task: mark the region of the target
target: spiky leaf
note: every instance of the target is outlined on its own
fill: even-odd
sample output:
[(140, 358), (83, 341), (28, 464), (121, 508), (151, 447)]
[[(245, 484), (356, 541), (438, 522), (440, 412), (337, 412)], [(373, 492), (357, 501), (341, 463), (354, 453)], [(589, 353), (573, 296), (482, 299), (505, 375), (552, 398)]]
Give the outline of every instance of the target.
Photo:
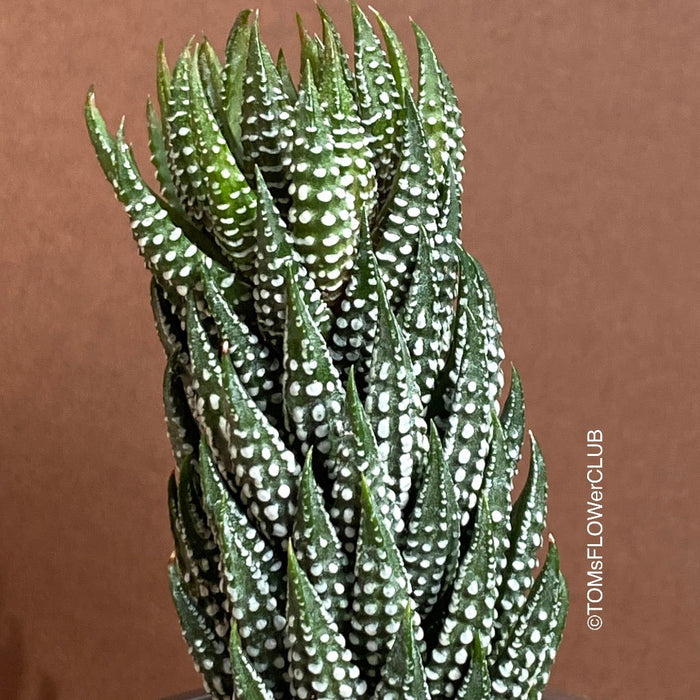
[(387, 657), (382, 673), (382, 678), (373, 695), (373, 700), (429, 700), (430, 696), (426, 680), (420, 648), (415, 639), (416, 617), (411, 605), (406, 606), (396, 638)]
[(458, 687), (457, 681), (466, 675), (470, 646), (477, 637), (488, 640), (492, 632), (497, 591), (496, 584), (496, 559), (494, 549), (493, 526), (488, 501), (483, 496), (479, 504), (479, 513), (472, 542), (459, 567), (447, 614), (442, 626), (437, 646), (433, 649), (427, 671), (427, 675), (431, 685), (432, 698), (455, 698)]
[(428, 614), (436, 602), (440, 593), (448, 588), (453, 581), (459, 558), (460, 528), (460, 519), (451, 476), (444, 461), (439, 435), (435, 426), (431, 423), (430, 446), (427, 467), (415, 506), (408, 522), (406, 539), (403, 549), (403, 558), (412, 584), (413, 596), (420, 610)]
[(214, 700), (224, 700), (231, 697), (232, 687), (230, 673), (227, 666), (226, 644), (216, 632), (212, 618), (198, 606), (195, 600), (188, 592), (177, 566), (171, 562), (168, 568), (171, 593), (180, 620), (183, 636), (188, 646), (196, 668), (203, 676), (207, 691), (211, 693)]
[(338, 432), (337, 422), (342, 409), (343, 395), (338, 372), (333, 363), (324, 340), (308, 309), (292, 275), (288, 272), (286, 277), (287, 295), (287, 308), (284, 345), (284, 402), (287, 415), (300, 441), (303, 454), (313, 444), (321, 454), (327, 455)]
[(393, 312), (390, 307), (384, 287), (380, 282), (378, 286), (378, 328), (373, 351), (372, 362), (368, 380), (368, 395), (364, 406), (377, 438), (380, 459), (387, 460), (388, 472), (399, 504), (403, 509), (408, 504), (411, 480), (420, 478), (424, 468), (428, 449), (427, 426), (422, 416), (422, 407), (419, 390), (413, 374), (412, 363), (404, 339)]
[(294, 548), (299, 564), (304, 571), (329, 614), (333, 616), (340, 627), (347, 618), (348, 602), (349, 563), (337, 534), (330, 521), (323, 497), (314, 477), (310, 450), (307, 455), (300, 482), (298, 507), (295, 518), (293, 541)]
[(285, 623), (280, 598), (283, 593), (280, 562), (272, 548), (264, 544), (256, 530), (231, 494), (211, 458), (205, 442), (200, 445), (200, 467), (204, 507), (213, 525), (214, 533), (221, 552), (221, 571), (232, 617), (236, 622), (243, 646), (256, 671), (273, 689), (281, 680), (276, 672), (286, 666), (280, 635)]
[(362, 655), (362, 664), (369, 678), (376, 678), (385, 662), (394, 635), (398, 632), (403, 614), (407, 605), (411, 604), (409, 579), (393, 536), (387, 529), (378, 513), (366, 480), (361, 477), (361, 511), (360, 526), (355, 563), (355, 582), (353, 596), (350, 641)]
[(352, 661), (352, 656), (334, 621), (325, 610), (316, 592), (300, 567), (290, 545), (288, 551), (287, 640), (289, 651), (291, 685), (293, 696), (301, 698), (316, 698), (320, 700), (337, 700), (341, 698), (362, 698), (366, 691), (366, 682), (360, 678), (360, 671)]

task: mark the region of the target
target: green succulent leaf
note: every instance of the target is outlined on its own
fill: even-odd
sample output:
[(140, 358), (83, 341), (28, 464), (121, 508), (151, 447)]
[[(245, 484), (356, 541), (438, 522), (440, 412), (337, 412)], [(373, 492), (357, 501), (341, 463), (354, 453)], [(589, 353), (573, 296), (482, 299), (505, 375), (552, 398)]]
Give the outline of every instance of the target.
[(159, 43), (157, 53), (157, 73), (156, 77), (157, 89), (157, 95), (161, 118), (161, 124), (166, 146), (168, 142), (168, 117), (170, 106), (171, 95), (170, 95), (172, 76), (165, 53), (164, 44), (163, 39)]
[(412, 604), (410, 582), (394, 538), (385, 525), (377, 509), (365, 478), (361, 476), (361, 517), (355, 564), (355, 581), (353, 595), (350, 641), (357, 653), (362, 655), (361, 663), (368, 678), (377, 678), (385, 662), (394, 637), (399, 629), (406, 605)]
[[(289, 213), (295, 247), (315, 282), (327, 300), (332, 301), (338, 297), (346, 281), (351, 267), (360, 226), (361, 201), (360, 196), (363, 187), (354, 171), (362, 171), (352, 153), (345, 153), (339, 148), (333, 123), (327, 115), (307, 64), (303, 77), (295, 113), (296, 128), (290, 169), (292, 204)], [(326, 92), (327, 99), (340, 101), (346, 98), (341, 77), (331, 71)], [(358, 137), (347, 134), (347, 142)], [(334, 105), (330, 104), (327, 111), (333, 111)], [(367, 168), (366, 153), (363, 162)], [(363, 188), (370, 187), (366, 181)]]
[(180, 516), (177, 479), (175, 471), (173, 471), (168, 481), (168, 507), (170, 528), (174, 543), (174, 549), (171, 559), (177, 566), (183, 581), (183, 585), (187, 586), (188, 590), (193, 591), (193, 597), (198, 594), (197, 575), (198, 574), (193, 552), (187, 541), (187, 536)]
[(377, 333), (378, 309), (379, 300), (377, 288), (378, 282), (378, 273), (376, 259), (373, 253), (367, 219), (364, 215), (361, 229), (358, 249), (349, 281), (331, 332), (329, 336), (329, 347), (333, 360), (346, 377), (350, 369), (354, 368), (356, 383), (362, 395), (366, 394), (366, 379), (371, 365), (374, 342)]
[(437, 182), (423, 126), (413, 99), (407, 93), (405, 97), (406, 107), (405, 135), (403, 139), (400, 162), (391, 195), (381, 212), (375, 231), (376, 256), (388, 294), (394, 308), (401, 305), (408, 290), (413, 272), (413, 264), (418, 248), (420, 231), (424, 230), (429, 237), (437, 232), (436, 221), (439, 215)]
[(292, 541), (297, 560), (330, 615), (334, 617), (340, 629), (348, 617), (348, 584), (351, 580), (348, 560), (325, 506), (323, 495), (314, 477), (312, 462), (313, 450), (308, 451), (300, 482), (298, 508), (296, 514)]
[(482, 294), (478, 284), (478, 277), (471, 259), (464, 254), (461, 258), (461, 279), (453, 341), (460, 344), (461, 349), (455, 353), (451, 363), (451, 376), (454, 381), (445, 400), (448, 410), (444, 437), (445, 457), (458, 489), (458, 501), (462, 514), (462, 526), (469, 524), (469, 514), (475, 507), (483, 481), (492, 430), (494, 399), (491, 395), (491, 386), (488, 355), (490, 344), (480, 307)]
[(402, 45), (396, 33), (381, 15), (373, 8), (373, 12), (378, 22), (384, 39), (389, 62), (399, 94), (401, 98), (412, 91), (412, 86), (408, 61)]
[(167, 113), (168, 165), (171, 172), (181, 206), (195, 224), (201, 226), (204, 219), (204, 201), (207, 196), (207, 189), (204, 170), (199, 160), (199, 151), (196, 135), (192, 127), (190, 104), (191, 98), (192, 72), (196, 71), (196, 65), (193, 61), (191, 49), (189, 43), (174, 66), (169, 92), (169, 101)]
[(232, 619), (236, 621), (242, 644), (256, 672), (273, 688), (282, 680), (275, 671), (284, 669), (286, 661), (280, 635), (286, 621), (281, 610), (281, 598), (284, 594), (281, 563), (273, 548), (267, 545), (239, 505), (220, 474), (204, 441), (200, 446), (200, 470), (204, 506), (221, 553), (221, 571)]
[(257, 198), (240, 170), (207, 100), (196, 63), (198, 52), (196, 48), (190, 69), (188, 92), (190, 124), (196, 154), (193, 159), (201, 174), (204, 195), (200, 197), (203, 220), (221, 249), (237, 270), (248, 273), (252, 270), (256, 254), (256, 214)]
[(354, 57), (355, 73), (354, 80), (359, 112), (373, 157), (379, 196), (385, 196), (390, 190), (399, 158), (403, 125), (403, 110), (400, 94), (387, 56), (367, 17), (357, 4), (351, 2), (354, 33)]
[(423, 405), (427, 406), (430, 402), (437, 377), (444, 366), (445, 333), (451, 325), (452, 315), (452, 307), (443, 302), (444, 295), (434, 282), (432, 248), (424, 232), (420, 232), (415, 266), (405, 303), (398, 316), (398, 322), (407, 341), (407, 346), (413, 361), (413, 372), (420, 392)]
[[(349, 58), (344, 48), (342, 39), (331, 17), (325, 9), (317, 2), (316, 6), (319, 13), (322, 24), (322, 43), (324, 47), (324, 58), (323, 73), (327, 74), (329, 65), (335, 64), (333, 69), (334, 71), (336, 67), (340, 69), (340, 75), (348, 88), (352, 91), (354, 88), (354, 76), (349, 64)], [(354, 107), (355, 103), (355, 97), (354, 94), (350, 96)]]
[(365, 478), (375, 500), (375, 504), (389, 531), (400, 533), (404, 527), (401, 510), (392, 487), (393, 483), (388, 473), (386, 461), (380, 459), (375, 436), (357, 391), (354, 371), (351, 367), (346, 387), (342, 426), (338, 445), (333, 455), (332, 494), (333, 505), (329, 511), (348, 554), (354, 555), (361, 513), (361, 477)]
[(339, 374), (333, 363), (322, 335), (316, 326), (292, 275), (287, 273), (287, 308), (284, 344), (284, 403), (287, 415), (301, 444), (303, 454), (313, 445), (321, 455), (328, 455), (338, 432), (337, 422), (340, 416), (344, 399)]
[(147, 266), (171, 303), (180, 307), (192, 288), (192, 273), (194, 266), (206, 260), (205, 256), (174, 221), (169, 210), (144, 182), (136, 166), (130, 147), (125, 143), (122, 128), (114, 139), (109, 133), (94, 101), (94, 93), (90, 92), (86, 105), (86, 117), (88, 128), (102, 168), (114, 187), (117, 197), (123, 204), (131, 220), (132, 233)]
[(298, 92), (292, 76), (288, 67), (285, 55), (281, 48), (278, 53), (276, 64), (277, 71), (280, 76), (284, 91), (292, 104), (295, 104), (298, 98)]
[(318, 595), (298, 563), (291, 545), (288, 549), (287, 639), (290, 663), (289, 670), (292, 692), (295, 697), (316, 698), (320, 700), (336, 700), (340, 698), (361, 698), (365, 696), (366, 682), (360, 678), (359, 668), (353, 663), (351, 654), (334, 620), (328, 615)]
[(226, 627), (225, 618), (221, 613), (222, 599), (220, 593), (220, 579), (219, 570), (220, 552), (212, 532), (210, 524), (203, 508), (200, 478), (192, 458), (183, 461), (180, 471), (177, 492), (179, 517), (190, 555), (195, 567), (196, 580), (190, 582), (196, 585), (196, 596), (201, 600), (206, 601), (208, 614), (218, 617), (220, 626)]
[(225, 348), (238, 375), (249, 396), (253, 399), (260, 410), (266, 413), (273, 425), (281, 425), (282, 409), (281, 367), (279, 359), (254, 331), (253, 332), (225, 297), (219, 293), (219, 287), (209, 274), (203, 274), (203, 292), (207, 307), (215, 321), (221, 343)]
[[(439, 202), (440, 215), (437, 222), (437, 231), (432, 238), (432, 256), (434, 267), (433, 282), (440, 291), (440, 295), (445, 298), (445, 305), (452, 311), (456, 300), (459, 281), (459, 257), (458, 252), (462, 247), (460, 236), (462, 227), (461, 206), (459, 184), (456, 178), (454, 170), (449, 162), (446, 165), (446, 181)], [(445, 353), (450, 341), (447, 333), (445, 345)]]
[(226, 122), (235, 141), (240, 144), (242, 130), (241, 123), (243, 114), (244, 92), (244, 80), (249, 51), (251, 28), (249, 22), (252, 10), (242, 10), (236, 19), (228, 37), (225, 55), (225, 63), (223, 71), (223, 100), (226, 116)]
[(511, 517), (512, 540), (506, 558), (507, 562), (503, 574), (497, 609), (498, 613), (497, 628), (498, 637), (494, 649), (494, 653), (501, 652), (526, 601), (527, 593), (533, 583), (533, 572), (538, 564), (538, 553), (543, 543), (541, 532), (546, 525), (546, 499), (547, 495), (545, 463), (536, 440), (531, 434), (531, 456), (528, 476), (522, 492), (513, 507)]
[(503, 649), (493, 667), (492, 692), (494, 698), (539, 697), (543, 686), (547, 679), (550, 666), (557, 648), (568, 604), (568, 593), (559, 569), (559, 558), (556, 546), (551, 541), (548, 552), (542, 569), (531, 590), (526, 603)]
[(180, 356), (186, 348), (186, 338), (182, 321), (178, 314), (178, 309), (168, 301), (163, 290), (153, 278), (151, 278), (150, 293), (151, 307), (157, 332), (167, 358)]
[(163, 132), (162, 122), (150, 99), (147, 102), (147, 120), (149, 136), (149, 147), (151, 154), (151, 161), (156, 170), (156, 176), (161, 188), (161, 192), (166, 202), (172, 207), (176, 208), (180, 207), (177, 191), (168, 164), (167, 146)]
[(300, 45), (300, 73), (303, 75), (308, 65), (315, 83), (319, 83), (322, 71), (323, 55), (325, 50), (322, 40), (317, 36), (311, 36), (304, 26), (301, 16), (297, 13), (296, 17), (299, 35)]
[(417, 628), (414, 612), (410, 604), (406, 606), (396, 638), (387, 657), (382, 673), (382, 678), (373, 696), (373, 700), (429, 700), (430, 696), (424, 670), (420, 647), (415, 638), (415, 632)]
[(290, 167), (292, 163), (291, 147), (294, 136), (294, 121), (293, 110), (281, 79), (267, 49), (261, 41), (257, 17), (250, 30), (249, 48), (242, 89), (241, 130), (241, 141), (243, 149), (243, 171), (251, 183), (255, 178), (255, 168), (259, 169), (268, 187), (282, 211), (286, 211), (289, 201), (287, 191), (290, 180)]
[(470, 657), (470, 664), (468, 673), (456, 696), (456, 700), (489, 700), (491, 697), (491, 684), (488, 663), (480, 639), (477, 637), (474, 641)]
[(500, 417), (500, 421), (503, 428), (505, 452), (509, 461), (508, 472), (511, 479), (515, 475), (521, 456), (521, 449), (524, 435), (525, 417), (524, 401), (522, 384), (519, 374), (514, 366), (511, 366), (511, 382), (509, 392)]
[(209, 107), (215, 118), (216, 124), (225, 138), (229, 149), (237, 156), (240, 152), (240, 143), (234, 139), (230, 126), (226, 117), (224, 102), (224, 81), (223, 68), (215, 51), (207, 39), (205, 38), (199, 48), (197, 55), (197, 64), (198, 76)]
[(431, 423), (430, 448), (427, 467), (415, 506), (408, 521), (407, 534), (402, 554), (411, 581), (414, 599), (422, 614), (428, 614), (437, 601), (439, 594), (453, 583), (459, 559), (460, 519), (453, 484), (443, 457), (439, 434)]
[(229, 450), (226, 428), (226, 418), (223, 401), (223, 373), (218, 349), (213, 345), (216, 341), (202, 322), (201, 313), (196, 299), (193, 294), (187, 308), (187, 328), (189, 363), (190, 375), (185, 389), (192, 414), (201, 432), (205, 436), (217, 460), (225, 460)]
[(493, 631), (495, 602), (497, 594), (496, 579), (497, 564), (494, 548), (493, 525), (488, 501), (483, 495), (479, 503), (478, 517), (473, 537), (468, 550), (460, 563), (447, 614), (443, 623), (437, 645), (432, 652), (426, 672), (431, 686), (433, 698), (455, 698), (458, 687), (457, 681), (465, 676), (469, 660), (469, 649), (475, 639), (489, 640)]
[(245, 698), (245, 700), (274, 700), (274, 696), (262, 680), (243, 648), (242, 641), (236, 624), (232, 624), (229, 646), (229, 653), (231, 662), (234, 698)]
[(412, 480), (419, 481), (425, 466), (428, 450), (427, 425), (422, 416), (423, 412), (419, 389), (414, 377), (411, 359), (402, 334), (388, 301), (385, 289), (381, 283), (377, 287), (379, 300), (378, 327), (368, 381), (368, 393), (365, 404), (367, 414), (376, 436), (380, 459), (386, 460), (393, 490), (402, 509), (408, 504)]
[(413, 28), (418, 49), (419, 61), (419, 90), (418, 105), (422, 119), (426, 126), (427, 137), (433, 160), (433, 167), (440, 181), (444, 181), (444, 169), (448, 162), (452, 167), (458, 181), (462, 180), (462, 161), (465, 150), (462, 140), (464, 135), (460, 122), (461, 116), (453, 86), (436, 57), (433, 47), (422, 29), (413, 23)]
[(167, 430), (174, 456), (179, 469), (181, 470), (184, 461), (194, 454), (199, 441), (199, 433), (197, 425), (192, 416), (188, 403), (185, 389), (182, 366), (179, 360), (175, 356), (171, 355), (166, 364), (163, 383), (163, 398)]
[(265, 184), (260, 172), (256, 171), (257, 190), (259, 199), (257, 229), (257, 255), (253, 294), (255, 309), (261, 331), (272, 343), (277, 343), (283, 337), (286, 318), (286, 274), (290, 274), (297, 281), (305, 296), (305, 300), (315, 322), (325, 337), (330, 324), (331, 314), (292, 243), (291, 235)]
[(225, 700), (231, 697), (232, 685), (225, 643), (217, 632), (212, 618), (198, 606), (197, 602), (188, 592), (180, 572), (173, 562), (168, 567), (171, 593), (180, 621), (183, 635), (191, 654), (196, 670), (202, 674), (206, 689), (212, 696), (213, 700)]
[(476, 293), (474, 309), (481, 322), (484, 347), (484, 354), (486, 361), (487, 393), (495, 409), (497, 398), (503, 387), (504, 383), (503, 373), (500, 366), (501, 362), (504, 358), (504, 353), (500, 338), (502, 330), (499, 319), (493, 291), (489, 281), (480, 263), (465, 251), (461, 250), (460, 254), (471, 259), (476, 279), (474, 289)]
[(291, 532), (296, 500), (298, 481), (301, 469), (294, 456), (284, 443), (278, 431), (247, 394), (227, 355), (223, 355), (222, 361), (225, 403), (229, 433), (229, 447), (234, 479), (243, 504), (261, 529), (271, 541), (278, 542), (283, 545)]

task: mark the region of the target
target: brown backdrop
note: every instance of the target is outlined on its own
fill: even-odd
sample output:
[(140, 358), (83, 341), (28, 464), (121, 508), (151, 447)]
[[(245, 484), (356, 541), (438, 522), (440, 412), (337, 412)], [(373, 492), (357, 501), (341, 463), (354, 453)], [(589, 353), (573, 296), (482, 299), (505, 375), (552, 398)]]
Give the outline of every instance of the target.
[[(551, 529), (556, 533), (571, 591), (571, 614), (551, 685), (599, 700), (700, 698), (700, 653), (698, 472), (700, 284), (698, 271), (700, 7), (694, 0), (562, 2), (376, 1), (403, 39), (410, 42), (409, 13), (426, 29), (455, 83), (465, 116), (468, 148), (465, 200), (465, 239), (491, 275), (504, 321), (506, 350), (523, 375), (530, 420), (549, 462)], [(145, 275), (130, 237), (128, 223), (97, 167), (81, 117), (85, 89), (94, 81), (100, 105), (113, 128), (124, 111), (130, 137), (145, 162), (144, 96), (154, 93), (154, 48), (162, 35), (172, 58), (192, 34), (204, 31), (220, 51), (238, 6), (231, 2), (38, 0), (6, 8), (0, 21), (2, 200), (2, 470), (0, 594), (0, 696), (7, 699), (154, 698), (197, 685), (167, 593), (165, 565), (171, 548), (165, 500), (166, 479), (171, 467), (159, 396), (163, 358), (151, 323)], [(605, 626), (596, 633), (586, 630), (585, 585), (586, 430), (605, 431)], [(282, 44), (296, 66), (294, 10), (318, 28), (312, 3), (260, 0), (264, 37), (273, 48)], [(347, 8), (341, 0), (325, 2), (345, 32), (349, 29)]]

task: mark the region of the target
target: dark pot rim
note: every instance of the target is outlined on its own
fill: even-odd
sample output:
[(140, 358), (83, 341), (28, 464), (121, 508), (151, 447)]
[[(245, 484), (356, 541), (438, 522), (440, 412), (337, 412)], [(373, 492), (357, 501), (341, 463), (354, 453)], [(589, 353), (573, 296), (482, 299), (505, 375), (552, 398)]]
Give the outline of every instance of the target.
[[(201, 690), (195, 690), (164, 698), (160, 700), (211, 700), (210, 696), (206, 695), (203, 695)], [(545, 692), (543, 696), (543, 700), (587, 700), (589, 699), (579, 696), (568, 695), (557, 691)]]

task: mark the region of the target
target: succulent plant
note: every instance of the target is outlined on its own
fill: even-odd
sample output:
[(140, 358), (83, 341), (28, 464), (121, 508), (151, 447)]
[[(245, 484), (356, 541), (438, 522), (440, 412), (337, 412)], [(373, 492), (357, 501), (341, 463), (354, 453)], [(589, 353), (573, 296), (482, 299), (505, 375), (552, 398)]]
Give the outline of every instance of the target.
[(492, 289), (481, 266), (461, 245), (462, 126), (454, 89), (424, 32), (414, 25), (419, 61), (418, 85), (413, 86), (404, 50), (391, 27), (377, 14), (378, 33), (358, 5), (353, 4), (354, 54), (352, 65), (331, 18), (321, 9), (322, 36), (311, 36), (299, 22), (302, 64), (298, 84), (291, 76), (281, 52), (275, 62), (260, 39), (257, 15), (242, 11), (231, 30), (223, 66), (208, 42), (187, 45), (171, 72), (160, 45), (157, 77), (159, 112), (147, 103), (151, 153), (160, 187), (155, 192), (141, 176), (122, 126), (110, 134), (89, 91), (86, 120), (102, 168), (131, 219), (132, 232), (151, 275), (151, 304), (167, 360), (163, 387), (166, 421), (176, 465), (167, 487), (174, 548), (169, 568), (172, 595), (194, 663), (213, 698), (363, 699), (540, 698), (561, 638), (569, 600), (553, 539), (539, 568), (546, 509), (545, 464), (532, 434), (527, 478), (517, 500), (511, 496), (524, 438), (522, 383), (513, 367), (504, 406), (501, 331)]

